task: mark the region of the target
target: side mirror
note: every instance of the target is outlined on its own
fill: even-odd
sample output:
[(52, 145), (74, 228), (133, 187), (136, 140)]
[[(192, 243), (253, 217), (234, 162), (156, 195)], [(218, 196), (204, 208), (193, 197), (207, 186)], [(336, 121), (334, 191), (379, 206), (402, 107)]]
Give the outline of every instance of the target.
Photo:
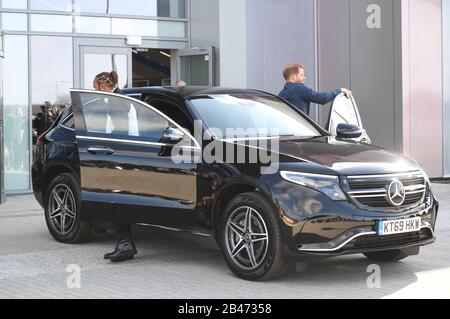
[(339, 124), (336, 130), (337, 136), (339, 138), (348, 138), (346, 139), (353, 138), (358, 138), (362, 136), (363, 132), (363, 130), (357, 126), (349, 124)]
[(182, 131), (177, 128), (171, 127), (169, 127), (164, 130), (162, 134), (161, 141), (163, 143), (169, 144), (173, 144), (173, 145), (178, 143), (184, 139), (185, 135)]

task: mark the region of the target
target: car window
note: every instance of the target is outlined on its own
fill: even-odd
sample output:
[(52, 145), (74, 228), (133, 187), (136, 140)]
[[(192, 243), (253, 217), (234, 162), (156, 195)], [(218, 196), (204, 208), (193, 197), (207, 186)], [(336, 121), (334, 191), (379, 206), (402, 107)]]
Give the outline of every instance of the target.
[(73, 113), (71, 104), (69, 106), (65, 108), (61, 116), (61, 121), (60, 125), (64, 126), (63, 127), (71, 129), (75, 129)]
[[(321, 136), (321, 133), (303, 116), (283, 101), (269, 95), (249, 94), (219, 94), (205, 96), (191, 97), (191, 103), (209, 129), (220, 131), (224, 137), (229, 138), (272, 136), (296, 136), (308, 138), (312, 137)], [(253, 136), (249, 136), (247, 132), (253, 132)]]
[(331, 133), (336, 134), (336, 129), (339, 124), (349, 124), (361, 127), (358, 117), (357, 112), (353, 103), (353, 100), (345, 97), (343, 95), (336, 98), (333, 104), (330, 117), (330, 129)]
[(148, 141), (153, 141), (158, 142), (162, 136), (162, 132), (169, 126), (169, 121), (151, 109), (145, 106), (128, 99), (115, 96), (109, 96), (93, 93), (81, 93), (81, 100), (86, 128), (88, 133), (111, 135), (116, 137), (139, 138)]
[(185, 113), (175, 102), (160, 98), (150, 96), (144, 97), (144, 102), (152, 106), (160, 111), (177, 123), (179, 125), (192, 133), (193, 133), (194, 129), (191, 121)]
[(74, 118), (73, 114), (71, 114), (63, 120), (61, 124), (63, 126), (67, 128), (74, 129), (75, 129), (74, 120)]

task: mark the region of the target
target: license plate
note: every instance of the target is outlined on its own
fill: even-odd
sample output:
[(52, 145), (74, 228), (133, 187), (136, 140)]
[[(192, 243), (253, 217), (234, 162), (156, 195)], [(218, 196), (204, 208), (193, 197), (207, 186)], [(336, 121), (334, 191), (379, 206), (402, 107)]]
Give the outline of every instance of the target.
[(397, 234), (420, 231), (421, 227), (421, 216), (416, 218), (405, 219), (399, 220), (381, 221), (378, 225), (378, 235), (381, 236), (388, 235)]

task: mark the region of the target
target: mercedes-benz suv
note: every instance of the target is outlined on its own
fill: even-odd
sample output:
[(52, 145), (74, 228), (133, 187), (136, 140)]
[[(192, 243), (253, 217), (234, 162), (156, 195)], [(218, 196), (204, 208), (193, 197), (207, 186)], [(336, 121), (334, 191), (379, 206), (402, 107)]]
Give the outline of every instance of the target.
[(307, 116), (284, 100), (264, 92), (249, 90), (186, 87), (182, 88), (145, 88), (124, 90), (122, 95), (82, 90), (71, 90), (72, 101), (51, 128), (38, 139), (32, 171), (35, 196), (44, 209), (49, 231), (56, 240), (63, 243), (74, 243), (88, 239), (92, 223), (118, 221), (170, 227), (174, 229), (207, 230), (215, 237), (231, 270), (239, 277), (250, 280), (264, 280), (282, 274), (286, 267), (286, 247), (289, 254), (330, 256), (361, 253), (376, 261), (396, 261), (419, 252), (420, 247), (433, 242), (438, 203), (433, 195), (428, 177), (415, 161), (372, 145), (362, 125), (355, 101), (341, 95), (334, 101), (326, 128), (322, 128)]

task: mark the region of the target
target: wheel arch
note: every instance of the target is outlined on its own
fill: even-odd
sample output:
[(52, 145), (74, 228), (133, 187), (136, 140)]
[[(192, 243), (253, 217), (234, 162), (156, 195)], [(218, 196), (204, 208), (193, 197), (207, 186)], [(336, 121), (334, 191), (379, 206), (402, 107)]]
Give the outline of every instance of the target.
[(73, 175), (76, 180), (79, 181), (79, 179), (78, 175), (73, 168), (72, 169), (69, 165), (62, 163), (56, 163), (46, 168), (45, 172), (43, 176), (43, 184), (41, 185), (45, 186), (42, 189), (44, 202), (48, 201), (47, 200), (47, 188), (51, 181), (57, 176), (61, 174), (66, 173)]
[(255, 181), (235, 181), (237, 182), (230, 183), (220, 189), (216, 194), (215, 199), (213, 202), (211, 212), (211, 223), (212, 229), (216, 232), (219, 223), (220, 217), (223, 211), (226, 206), (234, 197), (244, 193), (251, 192), (256, 192), (261, 194), (269, 200), (275, 208), (271, 194), (267, 187), (263, 184), (259, 182)]

